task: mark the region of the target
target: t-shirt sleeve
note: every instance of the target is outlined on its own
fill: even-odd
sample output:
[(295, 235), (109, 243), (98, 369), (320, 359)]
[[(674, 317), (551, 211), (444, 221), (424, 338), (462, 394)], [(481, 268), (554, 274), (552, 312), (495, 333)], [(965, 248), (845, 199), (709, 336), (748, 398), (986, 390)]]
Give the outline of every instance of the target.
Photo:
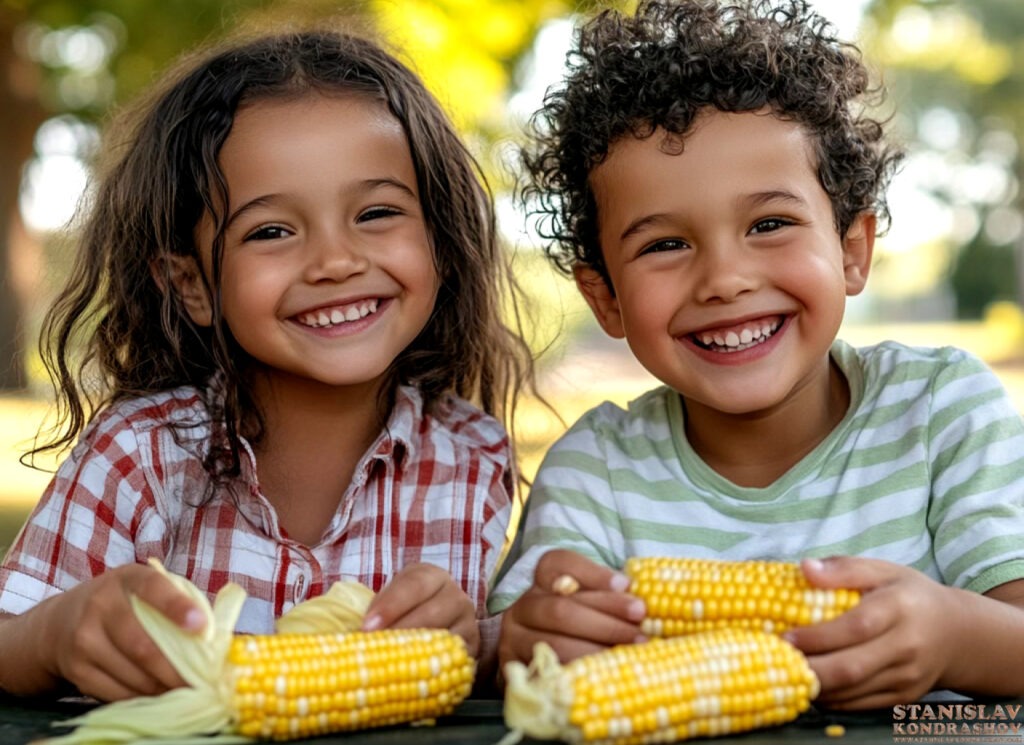
[(613, 488), (603, 444), (603, 408), (599, 407), (585, 415), (552, 446), (539, 467), (515, 541), (488, 602), (490, 613), (502, 612), (531, 586), (536, 565), (544, 554), (555, 548), (571, 550), (607, 567), (620, 568), (624, 560), (623, 539), (619, 515), (614, 503)]
[(100, 574), (108, 568), (136, 562), (139, 536), (156, 517), (150, 487), (140, 464), (140, 449), (137, 434), (120, 419), (101, 415), (87, 430), (70, 454), (62, 463), (0, 566), (0, 613), (19, 614), (51, 596), (67, 590)]
[(1024, 422), (996, 375), (981, 360), (957, 351), (935, 377), (932, 392), (932, 409), (929, 425), (929, 446), (932, 474), (932, 495), (928, 518), (935, 556), (945, 584), (983, 593), (1007, 581), (1024, 578), (1024, 440)]

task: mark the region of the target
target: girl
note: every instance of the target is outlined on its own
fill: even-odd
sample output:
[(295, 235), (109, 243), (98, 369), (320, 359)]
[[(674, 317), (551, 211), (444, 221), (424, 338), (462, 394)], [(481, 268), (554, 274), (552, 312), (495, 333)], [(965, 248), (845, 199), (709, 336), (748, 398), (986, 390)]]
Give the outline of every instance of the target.
[(413, 73), (370, 41), (337, 32), (303, 32), (240, 42), (185, 64), (149, 97), (111, 138), (71, 278), (44, 322), (45, 357), (59, 394), (62, 429), (47, 448), (59, 448), (78, 440), (0, 568), (0, 690), (27, 696), (70, 686), (103, 700), (155, 694), (182, 683), (132, 617), (128, 596), (136, 594), (185, 628), (199, 631), (195, 608), (146, 562), (152, 556), (211, 595), (231, 580), (250, 594), (238, 630), (266, 633), (280, 613), (342, 578), (356, 578), (379, 592), (363, 628), (430, 626), (451, 628), (486, 662), (493, 646), (479, 634), (487, 582), (504, 542), (515, 478), (509, 438), (500, 423), (533, 373), (524, 340), (500, 321), (500, 291), (512, 282), (495, 239), (492, 209), (473, 162), (437, 103)]

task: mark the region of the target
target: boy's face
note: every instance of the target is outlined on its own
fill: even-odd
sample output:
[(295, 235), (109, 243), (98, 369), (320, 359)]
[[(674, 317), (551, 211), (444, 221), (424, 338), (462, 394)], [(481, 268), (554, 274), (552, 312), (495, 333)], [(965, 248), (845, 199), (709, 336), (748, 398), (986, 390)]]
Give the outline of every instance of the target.
[(599, 238), (614, 294), (592, 269), (577, 270), (577, 282), (606, 332), (626, 340), (638, 360), (655, 376), (693, 402), (727, 414), (746, 414), (773, 409), (801, 396), (820, 397), (828, 380), (828, 351), (842, 321), (846, 296), (861, 292), (869, 270), (875, 219), (869, 215), (858, 217), (842, 241), (835, 228), (830, 200), (816, 178), (814, 156), (806, 132), (797, 124), (779, 119), (767, 111), (729, 114), (712, 110), (702, 114), (684, 140), (682, 152), (666, 147), (663, 130), (645, 139), (625, 138), (613, 144), (608, 158), (590, 173), (599, 215)]

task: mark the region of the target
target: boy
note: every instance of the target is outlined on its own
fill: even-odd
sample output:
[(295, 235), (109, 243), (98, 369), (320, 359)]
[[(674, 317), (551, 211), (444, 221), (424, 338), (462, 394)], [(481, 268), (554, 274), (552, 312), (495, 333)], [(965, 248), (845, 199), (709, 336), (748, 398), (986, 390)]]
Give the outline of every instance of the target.
[[(992, 695), (1024, 694), (1024, 425), (995, 376), (980, 362), (958, 349), (913, 349), (891, 342), (859, 350), (836, 340), (847, 298), (865, 288), (877, 228), (889, 216), (883, 192), (901, 154), (885, 143), (882, 125), (863, 107), (871, 90), (857, 50), (836, 40), (831, 27), (799, 0), (775, 5), (751, 0), (725, 8), (710, 0), (642, 3), (633, 18), (607, 11), (582, 28), (567, 81), (534, 118), (537, 149), (525, 159), (533, 182), (525, 195), (545, 218), (551, 258), (572, 274), (604, 331), (627, 342), (638, 360), (665, 384), (622, 409), (607, 403), (589, 412), (553, 447), (537, 475), (519, 542), (490, 601), (491, 612), (504, 611), (500, 660), (528, 659), (535, 641), (548, 641), (564, 660), (637, 638), (644, 609), (616, 569), (631, 555), (669, 555), (735, 559), (803, 560), (804, 572), (815, 586), (859, 588), (864, 594), (859, 606), (833, 622), (791, 631), (788, 638), (807, 654), (822, 683), (821, 703), (837, 708), (873, 708), (913, 700), (936, 686)], [(565, 598), (552, 585), (564, 574), (576, 578), (581, 591)]]

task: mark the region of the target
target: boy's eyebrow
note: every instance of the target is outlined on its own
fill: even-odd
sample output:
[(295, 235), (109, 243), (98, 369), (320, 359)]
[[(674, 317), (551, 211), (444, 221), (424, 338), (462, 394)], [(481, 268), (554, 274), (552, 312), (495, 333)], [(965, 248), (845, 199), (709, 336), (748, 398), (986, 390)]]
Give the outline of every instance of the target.
[(660, 221), (669, 219), (668, 213), (656, 213), (641, 217), (628, 224), (624, 231), (620, 234), (619, 241), (623, 242), (629, 237), (639, 232), (648, 226), (659, 222)]
[[(358, 186), (368, 192), (383, 187), (392, 187), (404, 192), (413, 199), (418, 199), (414, 191), (402, 181), (394, 178), (385, 177), (383, 178), (367, 179), (359, 182)], [(275, 194), (267, 194), (255, 198), (240, 206), (230, 214), (225, 223), (225, 228), (229, 227), (235, 221), (247, 212), (256, 207), (266, 205), (279, 195)]]
[(741, 200), (753, 207), (761, 206), (768, 203), (781, 201), (784, 202), (790, 202), (800, 206), (806, 206), (806, 201), (798, 195), (783, 189), (774, 189), (753, 193), (746, 196)]

